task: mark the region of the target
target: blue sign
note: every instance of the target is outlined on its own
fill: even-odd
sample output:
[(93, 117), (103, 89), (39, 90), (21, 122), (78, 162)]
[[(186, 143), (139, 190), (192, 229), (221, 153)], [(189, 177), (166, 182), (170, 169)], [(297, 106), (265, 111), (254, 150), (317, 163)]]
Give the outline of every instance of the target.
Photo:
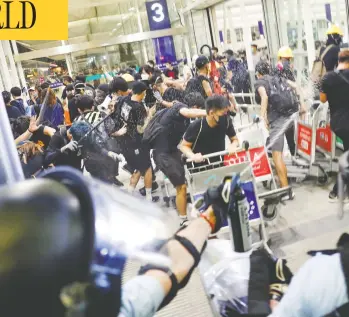
[[(249, 204), (249, 219), (250, 221), (255, 220), (260, 218), (259, 210), (258, 206), (256, 192), (255, 194), (253, 182), (245, 182), (240, 184), (240, 185), (244, 191), (246, 197)], [(202, 194), (197, 194), (193, 196), (194, 200), (195, 201), (202, 197), (204, 195)], [(223, 226), (228, 226), (228, 225), (227, 221)], [(199, 211), (205, 211), (203, 210), (199, 209), (201, 210)], [(205, 209), (205, 207), (202, 208)]]
[(264, 30), (262, 21), (258, 21), (258, 26), (260, 35), (264, 35)]
[(224, 40), (223, 31), (220, 30), (219, 33), (220, 43), (224, 43)]
[(329, 22), (332, 22), (331, 5), (329, 4), (325, 4), (326, 18)]
[[(149, 26), (151, 31), (157, 30), (161, 30), (171, 28), (171, 24), (168, 9), (166, 0), (158, 0), (156, 1), (146, 2), (146, 6), (149, 24)], [(177, 61), (174, 44), (173, 37), (171, 36), (162, 37), (153, 39), (153, 43), (154, 47), (156, 64), (161, 68), (164, 68), (166, 62), (170, 62), (174, 65), (176, 65)]]

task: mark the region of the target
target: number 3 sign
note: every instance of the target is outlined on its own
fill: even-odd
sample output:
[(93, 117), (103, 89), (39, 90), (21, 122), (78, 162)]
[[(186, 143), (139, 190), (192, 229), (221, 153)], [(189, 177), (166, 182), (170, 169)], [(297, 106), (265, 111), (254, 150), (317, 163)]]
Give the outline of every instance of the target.
[(159, 1), (146, 2), (146, 6), (147, 10), (149, 24), (150, 26), (150, 30), (159, 30), (169, 28), (171, 28), (171, 24), (170, 22), (167, 4), (166, 0), (157, 0)]

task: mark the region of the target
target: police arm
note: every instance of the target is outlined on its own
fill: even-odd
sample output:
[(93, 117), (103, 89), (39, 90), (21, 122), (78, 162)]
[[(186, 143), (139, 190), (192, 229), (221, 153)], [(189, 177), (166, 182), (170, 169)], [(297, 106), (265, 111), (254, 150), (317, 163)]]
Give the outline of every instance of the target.
[(193, 119), (201, 117), (205, 117), (207, 114), (206, 110), (198, 109), (190, 108), (192, 109), (186, 108), (181, 108), (179, 112), (180, 112), (181, 115), (189, 119)]
[(258, 88), (258, 92), (261, 98), (261, 116), (263, 119), (267, 127), (268, 125), (267, 113), (268, 103), (268, 96), (265, 87), (262, 86)]
[[(218, 230), (219, 216), (210, 206), (200, 218), (193, 221), (186, 227), (175, 234), (173, 238), (167, 242), (166, 249), (172, 263), (169, 269), (160, 268), (153, 265), (147, 265), (141, 268), (140, 274), (149, 277), (158, 282), (162, 289), (163, 293), (160, 299), (163, 303), (158, 303), (160, 309), (168, 305), (176, 296), (178, 291), (186, 286), (190, 278), (192, 273), (200, 261), (201, 254), (205, 248), (206, 242), (210, 234)], [(135, 312), (137, 316), (154, 316), (153, 311), (158, 309), (159, 307), (148, 307), (149, 311), (145, 312), (142, 306), (142, 312)], [(132, 297), (131, 291), (129, 295), (125, 293), (126, 297)], [(151, 292), (151, 288), (147, 292)]]

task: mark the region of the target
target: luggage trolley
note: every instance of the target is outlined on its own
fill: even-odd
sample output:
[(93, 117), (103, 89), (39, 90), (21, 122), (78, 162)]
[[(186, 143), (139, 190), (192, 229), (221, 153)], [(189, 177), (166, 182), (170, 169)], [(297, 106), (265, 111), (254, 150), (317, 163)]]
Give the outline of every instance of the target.
[(323, 185), (327, 183), (329, 178), (328, 173), (335, 170), (334, 164), (335, 154), (335, 138), (329, 126), (325, 124), (326, 120), (323, 120), (324, 116), (327, 117), (327, 111), (328, 107), (324, 104), (321, 104), (314, 112), (310, 125), (299, 120), (296, 125), (296, 150), (297, 158), (293, 158), (291, 162), (286, 162), (289, 178), (306, 178), (307, 176), (316, 177), (319, 184)]
[[(236, 164), (226, 164), (225, 159), (228, 155), (227, 151), (218, 152), (203, 156), (206, 162), (201, 163), (195, 163), (189, 159), (185, 167), (187, 184), (190, 195), (193, 202), (201, 198), (205, 191), (210, 187), (220, 185), (225, 176), (229, 176), (235, 173), (239, 173), (241, 177), (242, 187), (249, 203), (249, 221), (251, 226), (258, 227), (260, 240), (256, 243), (253, 244), (253, 248), (257, 248), (263, 246), (268, 250), (270, 250), (267, 244), (269, 238), (266, 231), (263, 219), (260, 212), (261, 208), (257, 194), (256, 185), (252, 170), (251, 163), (245, 150), (241, 150), (236, 153)], [(229, 232), (228, 223), (226, 223), (217, 235), (219, 237), (223, 237)]]

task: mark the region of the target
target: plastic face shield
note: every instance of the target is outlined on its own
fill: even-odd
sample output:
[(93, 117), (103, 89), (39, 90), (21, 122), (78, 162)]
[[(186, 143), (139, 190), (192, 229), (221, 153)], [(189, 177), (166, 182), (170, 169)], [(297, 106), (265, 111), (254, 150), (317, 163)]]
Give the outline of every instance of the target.
[(44, 177), (54, 179), (64, 184), (79, 196), (82, 208), (82, 215), (90, 213), (92, 209), (93, 216), (94, 240), (94, 255), (98, 254), (99, 260), (95, 257), (92, 262), (102, 264), (101, 256), (106, 259), (121, 258), (135, 259), (143, 263), (149, 263), (166, 267), (170, 266), (171, 262), (167, 254), (166, 245), (167, 240), (171, 238), (178, 229), (178, 224), (176, 213), (167, 210), (163, 210), (156, 205), (143, 199), (131, 195), (121, 190), (89, 177), (84, 177), (82, 174), (71, 168), (59, 168), (46, 172)]

